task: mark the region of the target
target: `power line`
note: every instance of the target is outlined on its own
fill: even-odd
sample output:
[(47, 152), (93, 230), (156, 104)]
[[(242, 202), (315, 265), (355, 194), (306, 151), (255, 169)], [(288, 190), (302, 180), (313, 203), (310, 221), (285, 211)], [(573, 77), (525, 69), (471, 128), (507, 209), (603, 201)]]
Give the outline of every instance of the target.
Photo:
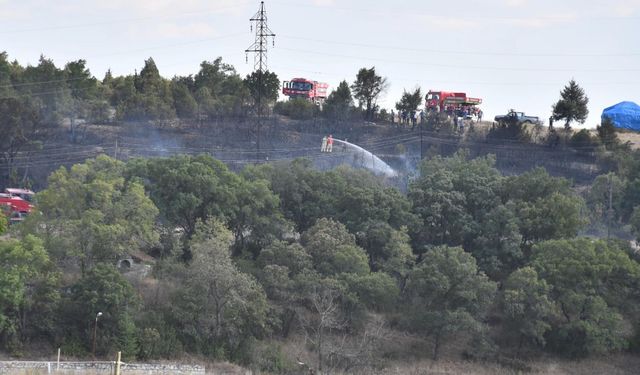
[[(329, 8), (323, 8), (332, 11), (341, 11), (361, 14), (366, 12), (388, 16), (392, 15), (400, 17), (415, 16), (419, 16), (426, 17), (437, 20), (460, 20), (471, 21), (482, 20), (505, 21), (552, 21), (561, 22), (578, 21), (579, 19), (600, 20), (633, 21), (640, 18), (636, 16), (592, 16), (576, 17), (557, 15), (559, 16), (542, 16), (520, 17), (496, 16), (485, 16), (473, 11), (473, 15), (467, 16), (457, 14), (453, 16), (431, 13), (421, 12), (413, 10), (409, 11), (400, 11), (388, 9), (377, 9), (372, 7), (362, 8), (346, 7), (332, 6)], [(272, 2), (284, 5), (318, 9), (323, 7), (306, 4), (302, 4), (299, 2), (293, 2), (278, 0)]]
[(391, 45), (371, 44), (347, 42), (336, 40), (324, 40), (285, 35), (281, 35), (281, 38), (321, 43), (332, 45), (341, 45), (361, 47), (388, 50), (411, 51), (441, 54), (489, 56), (505, 56), (528, 57), (613, 57), (640, 56), (640, 52), (622, 53), (605, 53), (595, 54), (591, 53), (587, 54), (577, 53), (579, 54), (565, 53), (525, 53), (503, 52), (462, 51), (458, 50), (446, 50), (400, 47)]
[(365, 56), (358, 56), (327, 53), (322, 51), (318, 51), (284, 48), (280, 48), (280, 49), (298, 53), (303, 53), (352, 59), (356, 60), (373, 61), (425, 66), (444, 68), (462, 69), (485, 70), (512, 71), (529, 71), (552, 72), (635, 72), (640, 71), (640, 68), (610, 69), (612, 68), (598, 69), (570, 69), (548, 68), (528, 68), (508, 67), (486, 66), (461, 65), (449, 64), (438, 64), (427, 62), (396, 60), (384, 58), (380, 58)]

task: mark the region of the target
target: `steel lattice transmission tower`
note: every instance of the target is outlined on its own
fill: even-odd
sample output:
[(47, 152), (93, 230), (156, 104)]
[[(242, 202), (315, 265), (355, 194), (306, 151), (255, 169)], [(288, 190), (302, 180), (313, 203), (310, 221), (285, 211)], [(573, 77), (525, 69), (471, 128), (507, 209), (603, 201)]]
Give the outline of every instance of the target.
[(261, 1), (260, 8), (256, 14), (250, 19), (252, 30), (255, 22), (255, 29), (256, 33), (255, 37), (255, 41), (249, 48), (245, 50), (247, 61), (248, 61), (248, 53), (254, 53), (254, 71), (265, 72), (267, 69), (267, 61), (268, 39), (270, 36), (272, 39), (272, 45), (275, 45), (275, 34), (268, 28), (267, 17), (264, 5), (264, 1)]

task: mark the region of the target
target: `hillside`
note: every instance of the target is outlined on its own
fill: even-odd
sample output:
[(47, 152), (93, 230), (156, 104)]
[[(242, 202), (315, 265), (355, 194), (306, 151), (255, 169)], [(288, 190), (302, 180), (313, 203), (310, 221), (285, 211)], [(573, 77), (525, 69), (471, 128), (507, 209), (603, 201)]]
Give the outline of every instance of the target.
[[(261, 149), (258, 157), (256, 124), (251, 120), (189, 125), (159, 126), (144, 122), (129, 122), (106, 125), (82, 125), (82, 137), (71, 143), (67, 126), (53, 129), (40, 138), (41, 146), (35, 149), (23, 151), (16, 159), (15, 165), (36, 190), (46, 186), (45, 177), (61, 165), (68, 166), (103, 153), (122, 160), (138, 157), (161, 157), (179, 154), (210, 154), (236, 171), (248, 164), (290, 160), (301, 157), (312, 159), (318, 168), (327, 169), (343, 163), (358, 167), (369, 167), (368, 163), (361, 160), (350, 150), (345, 154), (342, 147), (337, 147), (331, 155), (320, 153), (321, 138), (331, 132), (337, 138), (358, 145), (380, 157), (405, 177), (414, 174), (422, 152), (427, 157), (435, 155), (451, 155), (459, 149), (467, 149), (472, 157), (495, 154), (498, 169), (507, 174), (521, 173), (540, 165), (554, 175), (570, 178), (579, 183), (589, 183), (598, 174), (595, 153), (564, 146), (557, 147), (520, 141), (484, 139), (491, 123), (484, 123), (472, 129), (466, 129), (465, 134), (425, 131), (421, 135), (419, 130), (397, 125), (354, 122), (337, 127), (322, 120), (291, 120), (282, 116), (275, 116), (267, 120), (260, 135)], [(635, 139), (631, 133), (621, 133), (621, 139)], [(536, 137), (545, 137), (544, 132)]]

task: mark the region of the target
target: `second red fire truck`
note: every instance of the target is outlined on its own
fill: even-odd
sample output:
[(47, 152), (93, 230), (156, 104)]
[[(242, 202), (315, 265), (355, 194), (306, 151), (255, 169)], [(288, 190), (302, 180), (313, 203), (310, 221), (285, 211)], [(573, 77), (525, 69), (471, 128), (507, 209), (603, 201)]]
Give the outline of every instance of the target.
[(283, 94), (292, 98), (304, 98), (316, 104), (321, 105), (327, 97), (328, 85), (329, 84), (310, 80), (303, 78), (293, 78), (292, 80), (283, 82)]

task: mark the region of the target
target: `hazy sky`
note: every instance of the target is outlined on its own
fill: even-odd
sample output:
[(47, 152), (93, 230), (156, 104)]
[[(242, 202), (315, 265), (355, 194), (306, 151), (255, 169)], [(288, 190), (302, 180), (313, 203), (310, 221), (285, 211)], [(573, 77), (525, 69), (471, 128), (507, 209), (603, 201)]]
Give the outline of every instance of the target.
[[(562, 87), (573, 77), (584, 88), (589, 98), (590, 117), (585, 125), (591, 127), (598, 123), (602, 109), (623, 100), (640, 101), (640, 0), (539, 0), (381, 1), (349, 0), (265, 0), (270, 29), (276, 34), (275, 46), (269, 50), (269, 68), (283, 80), (299, 76), (326, 82), (334, 89), (343, 78), (352, 83), (359, 68), (375, 66), (377, 71), (388, 79), (390, 87), (381, 101), (381, 107), (392, 108), (405, 89), (461, 91), (484, 100), (482, 107), (487, 119), (513, 108), (547, 119)], [(259, 8), (260, 1), (208, 0), (0, 0), (0, 48), (23, 64), (36, 64), (41, 53), (61, 66), (71, 60), (86, 59), (93, 74), (101, 79), (108, 68), (118, 75), (140, 70), (146, 57), (153, 57), (163, 76), (195, 74), (201, 61), (222, 57), (244, 76), (253, 69), (253, 56), (246, 64), (244, 50), (253, 43), (249, 19)]]

